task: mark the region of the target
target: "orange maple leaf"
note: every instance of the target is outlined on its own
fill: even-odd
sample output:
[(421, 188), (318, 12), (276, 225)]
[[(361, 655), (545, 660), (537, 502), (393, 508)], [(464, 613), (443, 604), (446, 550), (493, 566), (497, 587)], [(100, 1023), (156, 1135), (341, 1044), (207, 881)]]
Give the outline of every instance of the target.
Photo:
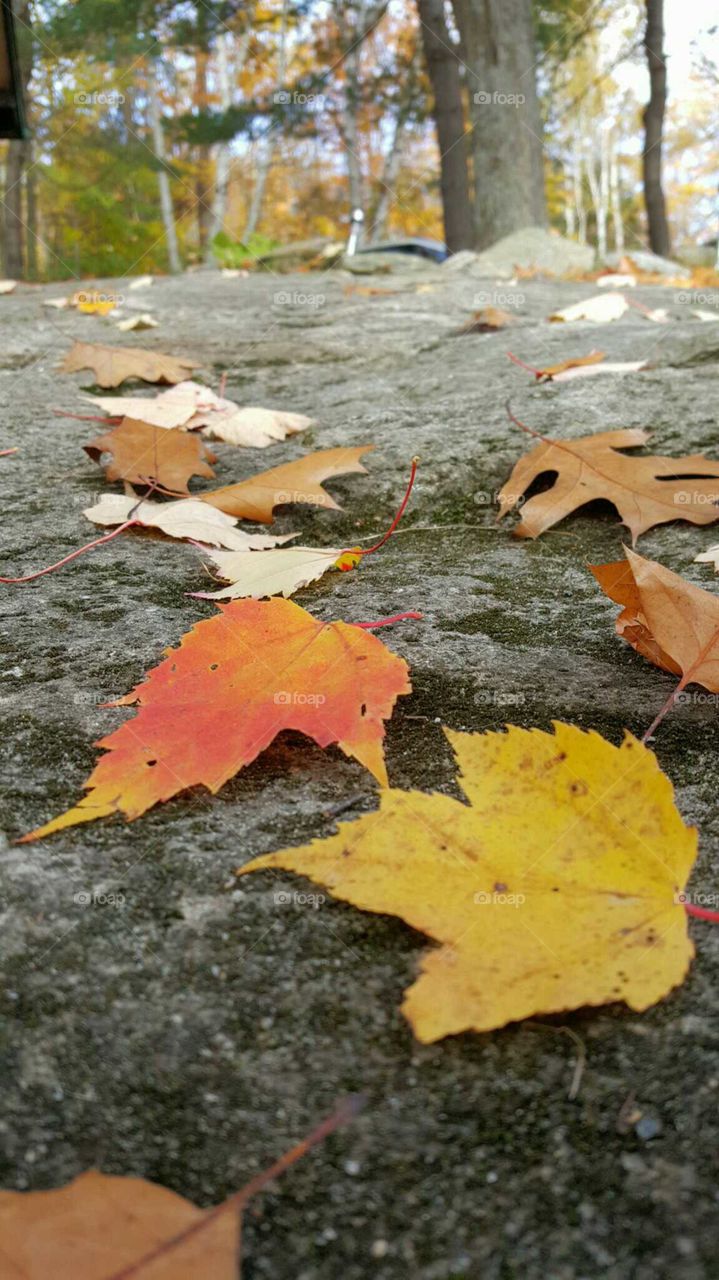
[(130, 821), (188, 787), (202, 783), (214, 794), (244, 766), (252, 762), (285, 728), (300, 731), (323, 747), (334, 743), (365, 766), (383, 786), (388, 784), (383, 752), (384, 720), (390, 716), (397, 697), (411, 691), (407, 664), (364, 628), (343, 622), (323, 623), (289, 600), (274, 598), (265, 602), (245, 599), (220, 607), (220, 614), (195, 625), (131, 693), (109, 705), (139, 704), (139, 714), (96, 744), (106, 749), (86, 784), (87, 794), (75, 807), (22, 838), (26, 842), (121, 810)]

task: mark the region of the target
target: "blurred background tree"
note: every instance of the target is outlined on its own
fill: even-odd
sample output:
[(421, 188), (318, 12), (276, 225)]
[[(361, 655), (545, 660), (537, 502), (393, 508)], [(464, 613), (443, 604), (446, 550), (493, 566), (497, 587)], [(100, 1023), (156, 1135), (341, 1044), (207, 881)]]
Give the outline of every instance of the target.
[(211, 6), (189, 0), (15, 0), (32, 135), (30, 141), (0, 143), (4, 275), (32, 279), (69, 278), (168, 271), (215, 260), (239, 262), (275, 245), (317, 238), (345, 239), (352, 207), (363, 207), (368, 242), (412, 234), (446, 240), (450, 250), (481, 247), (530, 222), (620, 253), (643, 247), (683, 249), (714, 238), (718, 67), (708, 39), (695, 50), (693, 73), (674, 94), (671, 47), (666, 118), (662, 117), (664, 52), (656, 36), (663, 6), (658, 0), (509, 0), (493, 5), (477, 0), (224, 0)]

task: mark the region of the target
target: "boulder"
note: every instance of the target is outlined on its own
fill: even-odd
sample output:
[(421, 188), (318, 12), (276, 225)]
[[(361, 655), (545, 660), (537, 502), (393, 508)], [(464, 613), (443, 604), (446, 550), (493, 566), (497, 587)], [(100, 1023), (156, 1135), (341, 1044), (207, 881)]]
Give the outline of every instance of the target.
[(530, 226), (510, 234), (479, 254), (463, 250), (446, 261), (444, 270), (465, 271), (478, 276), (508, 279), (514, 275), (517, 268), (541, 272), (554, 276), (562, 276), (574, 272), (590, 271), (593, 267), (595, 258), (594, 248), (567, 239), (543, 228)]
[(614, 269), (619, 267), (622, 258), (629, 258), (640, 271), (674, 277), (686, 276), (687, 271), (681, 264), (646, 250), (628, 250), (622, 255), (615, 252), (607, 254), (604, 260), (606, 265)]

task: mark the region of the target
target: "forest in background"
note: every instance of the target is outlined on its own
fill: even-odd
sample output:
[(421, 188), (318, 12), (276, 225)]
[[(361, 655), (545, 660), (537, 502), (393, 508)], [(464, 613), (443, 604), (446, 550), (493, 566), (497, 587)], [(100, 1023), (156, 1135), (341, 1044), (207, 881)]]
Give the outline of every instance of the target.
[[(495, 10), (478, 0), (322, 0), (197, 3), (166, 0), (23, 0), (15, 5), (31, 132), (27, 141), (0, 143), (4, 275), (32, 280), (174, 271), (205, 261), (237, 262), (277, 245), (314, 237), (346, 238), (351, 208), (364, 209), (367, 243), (404, 234), (446, 239), (449, 248), (482, 247), (521, 225), (546, 222), (564, 235), (621, 253), (642, 246), (678, 253), (717, 237), (714, 226), (719, 70), (697, 47), (691, 97), (669, 98), (663, 119), (661, 35), (648, 30), (662, 3), (504, 0)], [(650, 61), (654, 108), (644, 119), (645, 104), (618, 74), (623, 66)], [(663, 232), (647, 225), (645, 191), (659, 191), (661, 155), (669, 216)]]

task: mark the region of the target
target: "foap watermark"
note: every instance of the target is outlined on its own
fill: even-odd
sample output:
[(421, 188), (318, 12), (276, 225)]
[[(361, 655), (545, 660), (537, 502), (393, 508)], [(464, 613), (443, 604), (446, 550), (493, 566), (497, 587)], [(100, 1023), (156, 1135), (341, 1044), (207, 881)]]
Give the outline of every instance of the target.
[(719, 291), (715, 290), (680, 290), (676, 295), (676, 300), (678, 304), (690, 305), (698, 307), (710, 306), (719, 308)]
[(675, 905), (686, 906), (691, 906), (710, 909), (716, 909), (719, 905), (719, 892), (711, 892), (709, 893), (685, 891), (674, 894), (674, 901)]
[(497, 308), (520, 307), (525, 303), (526, 295), (519, 291), (509, 288), (503, 289), (482, 290), (475, 294), (473, 300), (474, 307), (478, 309), (483, 307), (492, 306)]
[(104, 293), (97, 291), (78, 291), (73, 295), (72, 302), (74, 306), (89, 305), (103, 305), (107, 304), (117, 308), (125, 303), (125, 296), (121, 294), (109, 293)]
[(506, 886), (496, 885), (491, 892), (475, 892), (473, 900), (475, 905), (507, 906), (518, 908), (526, 903), (526, 895), (509, 891)]
[(680, 505), (713, 505), (719, 503), (719, 492), (715, 493), (704, 493), (687, 490), (683, 490), (674, 494), (674, 503)]
[(276, 906), (289, 906), (302, 907), (309, 906), (315, 909), (319, 909), (326, 901), (326, 895), (319, 893), (289, 892), (290, 891), (279, 890), (274, 892), (273, 898)]
[(76, 905), (84, 907), (91, 906), (102, 906), (123, 907), (127, 901), (124, 894), (109, 891), (105, 892), (94, 888), (90, 889), (77, 891), (73, 896), (73, 900)]
[(675, 705), (689, 705), (710, 706), (714, 707), (719, 705), (719, 694), (700, 690), (685, 690), (678, 691), (674, 699)]
[(325, 95), (305, 92), (282, 89), (275, 92), (272, 99), (277, 106), (299, 106), (317, 109), (323, 109), (325, 102)]
[(475, 705), (491, 705), (500, 707), (523, 706), (527, 700), (526, 693), (519, 691), (482, 688), (475, 693), (474, 700)]
[(526, 95), (519, 93), (506, 93), (498, 91), (476, 91), (473, 96), (473, 100), (476, 105), (483, 106), (489, 105), (498, 106), (511, 106), (516, 108), (526, 103)]
[(284, 290), (273, 294), (273, 305), (278, 306), (312, 309), (318, 309), (326, 304), (326, 294)]
[(107, 90), (109, 91), (78, 92), (74, 94), (74, 101), (76, 105), (87, 106), (103, 106), (114, 107), (123, 105), (126, 100), (125, 95), (115, 90)]
[(274, 495), (274, 505), (279, 505), (297, 503), (308, 505), (319, 506), (329, 505), (330, 501), (328, 495), (315, 493), (307, 493), (300, 491), (286, 491), (276, 491)]
[[(477, 491), (473, 496), (473, 501), (475, 505), (486, 507), (496, 506), (500, 500), (500, 491)], [(505, 507), (518, 508), (527, 500), (524, 493), (502, 493), (501, 496)]]
[(274, 695), (274, 702), (278, 705), (309, 706), (322, 706), (326, 701), (326, 696), (320, 693), (312, 692), (288, 691), (277, 691)]

